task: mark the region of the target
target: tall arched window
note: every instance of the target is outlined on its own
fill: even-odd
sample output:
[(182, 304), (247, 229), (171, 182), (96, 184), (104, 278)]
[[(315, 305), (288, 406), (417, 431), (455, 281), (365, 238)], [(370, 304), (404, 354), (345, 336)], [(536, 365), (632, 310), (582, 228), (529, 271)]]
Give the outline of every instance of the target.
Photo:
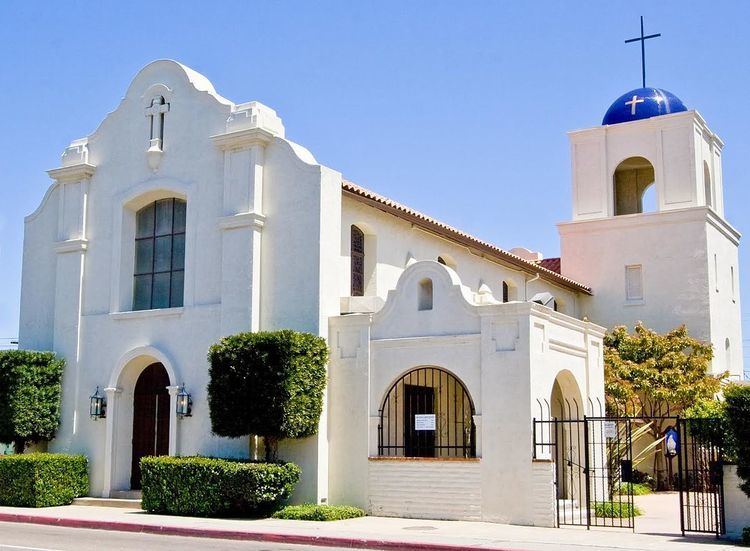
[(505, 303), (509, 302), (509, 287), (507, 282), (503, 281), (502, 284), (502, 302)]
[(657, 209), (656, 190), (654, 186), (655, 176), (653, 165), (646, 159), (642, 157), (631, 157), (621, 162), (616, 169), (614, 175), (614, 215), (635, 214)]
[(476, 457), (476, 429), (473, 418), (475, 410), (470, 395), (460, 380), (445, 370), (433, 367), (421, 367), (408, 372), (393, 384), (386, 395), (379, 413), (378, 442), (378, 452), (380, 456), (421, 457)]
[(183, 305), (185, 244), (186, 202), (180, 199), (170, 198), (156, 201), (138, 211), (136, 215), (135, 259), (134, 280), (133, 310), (179, 307)]
[(353, 225), (351, 227), (351, 296), (363, 296), (365, 285), (364, 273), (365, 261), (365, 240), (364, 233), (357, 226)]

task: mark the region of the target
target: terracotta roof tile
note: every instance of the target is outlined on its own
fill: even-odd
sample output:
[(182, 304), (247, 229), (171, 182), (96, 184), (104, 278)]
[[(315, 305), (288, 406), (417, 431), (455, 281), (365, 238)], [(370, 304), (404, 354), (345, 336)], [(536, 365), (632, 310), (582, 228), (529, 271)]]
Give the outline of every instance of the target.
[(540, 261), (537, 263), (541, 266), (559, 274), (561, 274), (561, 260), (558, 256), (553, 258), (547, 258)]
[(558, 271), (550, 269), (544, 264), (544, 260), (538, 263), (528, 261), (496, 246), (450, 226), (388, 198), (366, 189), (346, 180), (342, 180), (342, 187), (344, 194), (359, 201), (406, 220), (427, 230), (440, 235), (464, 246), (476, 249), (489, 257), (499, 261), (511, 264), (531, 274), (538, 274), (543, 278), (572, 289), (586, 293), (591, 295), (591, 289), (587, 286), (561, 275)]

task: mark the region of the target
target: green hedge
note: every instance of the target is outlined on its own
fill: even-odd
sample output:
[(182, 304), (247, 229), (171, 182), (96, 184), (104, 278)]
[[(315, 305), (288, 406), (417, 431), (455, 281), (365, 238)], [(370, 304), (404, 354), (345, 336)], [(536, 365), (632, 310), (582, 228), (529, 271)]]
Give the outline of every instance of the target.
[(362, 517), (366, 514), (362, 509), (351, 506), (305, 504), (301, 505), (291, 505), (287, 506), (273, 514), (273, 518), (293, 520), (324, 521), (331, 521)]
[(737, 466), (737, 474), (742, 480), (740, 487), (745, 494), (750, 498), (750, 386), (730, 385), (724, 390), (725, 406), (725, 423), (727, 427), (727, 438), (730, 442), (730, 446), (733, 450)]
[(218, 516), (256, 516), (269, 513), (280, 506), (291, 494), (300, 477), (301, 472), (298, 466), (292, 463), (266, 463), (199, 457), (146, 457), (141, 460), (142, 480), (142, 507), (149, 512), (189, 516), (213, 517)]
[(0, 456), (0, 505), (24, 507), (46, 507), (70, 504), (75, 497), (87, 495), (89, 486), (86, 457), (81, 455), (34, 453), (30, 454)]

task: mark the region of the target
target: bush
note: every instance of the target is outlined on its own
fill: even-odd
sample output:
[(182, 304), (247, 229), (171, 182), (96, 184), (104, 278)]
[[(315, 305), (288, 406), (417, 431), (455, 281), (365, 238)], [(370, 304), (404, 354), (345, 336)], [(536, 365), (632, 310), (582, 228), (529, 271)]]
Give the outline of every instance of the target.
[(646, 495), (652, 493), (652, 489), (648, 485), (640, 483), (626, 483), (621, 485), (618, 489), (616, 493), (620, 495), (626, 495), (630, 494), (635, 495)]
[(64, 366), (64, 360), (56, 358), (54, 353), (22, 350), (0, 350), (0, 442), (15, 444), (16, 453), (21, 453), (28, 442), (35, 442), (40, 440), (53, 438), (59, 424), (60, 415), (61, 383)]
[(725, 422), (727, 429), (727, 438), (730, 442), (733, 454), (737, 464), (737, 474), (743, 481), (739, 486), (745, 494), (750, 498), (750, 386), (730, 385), (724, 390), (725, 406)]
[(311, 436), (317, 432), (323, 404), (323, 392), (326, 381), (327, 345), (325, 340), (315, 335), (288, 330), (274, 332), (242, 333), (224, 338), (209, 349), (210, 377), (208, 393), (212, 430), (217, 435), (236, 438), (253, 434), (263, 436), (267, 460), (275, 460), (278, 440), (285, 438), (301, 438)]
[(741, 544), (744, 546), (750, 546), (750, 526), (748, 526), (743, 528), (741, 538)]
[(632, 479), (634, 483), (646, 486), (652, 491), (656, 489), (656, 482), (654, 478), (651, 474), (641, 471), (637, 469), (633, 469), (632, 475)]
[(309, 504), (287, 506), (273, 514), (273, 518), (280, 519), (318, 521), (331, 521), (362, 517), (366, 514), (362, 509), (351, 506), (321, 505), (313, 504)]
[(142, 508), (150, 512), (176, 515), (210, 517), (219, 516), (257, 516), (269, 513), (275, 509), (290, 496), (302, 473), (298, 466), (292, 463), (267, 463), (198, 457), (161, 457), (145, 457), (141, 460), (142, 480)]
[(638, 507), (627, 502), (607, 501), (602, 502), (594, 502), (594, 508), (595, 516), (602, 518), (628, 518), (641, 515), (642, 513)]
[(31, 454), (0, 456), (0, 505), (23, 507), (46, 507), (70, 504), (74, 498), (88, 494), (87, 458), (82, 455), (35, 453)]

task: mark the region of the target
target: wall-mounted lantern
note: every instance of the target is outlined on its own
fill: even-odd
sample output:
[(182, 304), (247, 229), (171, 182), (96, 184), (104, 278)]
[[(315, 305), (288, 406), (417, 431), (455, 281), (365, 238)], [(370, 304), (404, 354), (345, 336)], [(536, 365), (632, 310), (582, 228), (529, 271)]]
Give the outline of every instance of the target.
[(104, 396), (100, 393), (98, 385), (94, 394), (90, 398), (90, 414), (91, 418), (95, 420), (101, 418), (106, 418), (106, 400)]
[(192, 412), (192, 399), (190, 394), (185, 391), (185, 387), (184, 382), (180, 389), (176, 397), (176, 412), (179, 418), (190, 417)]

